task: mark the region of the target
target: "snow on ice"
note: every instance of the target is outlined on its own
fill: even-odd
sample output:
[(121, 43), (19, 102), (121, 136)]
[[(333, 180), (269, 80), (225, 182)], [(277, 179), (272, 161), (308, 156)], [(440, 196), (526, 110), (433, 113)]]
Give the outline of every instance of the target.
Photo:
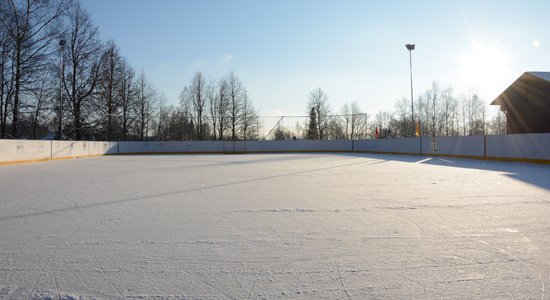
[(548, 294), (544, 287), (550, 285), (550, 166), (530, 164), (367, 154), (267, 154), (257, 155), (113, 156), (0, 167), (0, 298), (67, 299), (310, 298), (314, 299), (415, 298), (546, 298)]

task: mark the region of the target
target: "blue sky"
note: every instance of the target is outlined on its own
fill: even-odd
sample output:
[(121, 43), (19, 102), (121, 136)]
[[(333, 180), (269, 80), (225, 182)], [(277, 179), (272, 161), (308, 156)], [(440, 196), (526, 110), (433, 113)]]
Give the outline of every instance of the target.
[(230, 0), (188, 0), (85, 0), (81, 3), (91, 14), (103, 39), (114, 39), (122, 53), (137, 70), (143, 70), (156, 88), (167, 96), (169, 103), (178, 104), (178, 94), (197, 70), (215, 81), (232, 70), (240, 77), (261, 115), (304, 114), (309, 91), (319, 87), (327, 93), (333, 109), (338, 112), (343, 103), (356, 101), (363, 111), (374, 114), (380, 110), (392, 110), (397, 99), (410, 96), (409, 58), (405, 43), (414, 43), (413, 64), (415, 97), (436, 81), (444, 86), (452, 85), (457, 95), (477, 90), (487, 104), (525, 71), (550, 71), (550, 23), (547, 19), (550, 1), (414, 1)]

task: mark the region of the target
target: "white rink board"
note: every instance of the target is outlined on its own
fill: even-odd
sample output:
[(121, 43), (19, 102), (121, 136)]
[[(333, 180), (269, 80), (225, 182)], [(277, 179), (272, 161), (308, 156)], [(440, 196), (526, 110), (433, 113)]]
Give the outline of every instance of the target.
[(51, 158), (51, 141), (38, 141), (16, 140), (0, 140), (0, 162), (32, 161), (39, 160), (45, 160)]
[(282, 140), (278, 141), (246, 141), (246, 152), (256, 153), (263, 152), (314, 152), (323, 151), (328, 152), (332, 151), (337, 152), (351, 152), (352, 148), (352, 142), (348, 140)]
[(80, 157), (95, 156), (109, 154), (117, 154), (118, 142), (103, 142), (81, 141), (38, 141), (16, 140), (0, 140), (0, 162), (10, 163), (11, 162), (28, 162), (55, 159), (62, 159)]
[(397, 139), (387, 139), (365, 140), (360, 140), (354, 141), (354, 150), (359, 152), (363, 151), (370, 152), (393, 153), (414, 154), (420, 154), (420, 139), (416, 138), (401, 138)]
[(117, 142), (108, 142), (76, 141), (51, 141), (52, 145), (52, 158), (55, 159), (71, 158), (78, 157), (95, 156), (109, 154), (117, 154)]
[(546, 133), (544, 134), (517, 134), (497, 136), (487, 136), (487, 156), (490, 157), (517, 158), (526, 159), (533, 159), (550, 160), (550, 133)]
[(270, 141), (192, 141), (178, 142), (174, 141), (158, 142), (118, 142), (66, 141), (38, 141), (0, 140), (0, 163), (16, 162), (91, 156), (110, 154), (136, 154), (187, 153), (191, 154), (208, 153), (216, 154), (225, 153), (268, 153), (313, 152), (359, 152), (390, 153), (420, 155), (444, 155), (477, 158), (499, 159), (538, 160), (544, 162), (550, 161), (550, 134), (524, 134), (520, 135), (448, 137), (436, 137), (436, 151), (433, 151), (433, 139), (429, 137), (417, 138), (384, 139), (368, 140), (292, 140)]
[(463, 156), (480, 157), (484, 157), (484, 136), (463, 136), (459, 137), (436, 137), (436, 152), (433, 151), (433, 139), (428, 137), (423, 139), (423, 153), (427, 155), (434, 153), (440, 155)]
[(174, 141), (170, 142), (119, 142), (119, 154), (125, 154), (154, 153), (223, 153), (223, 142), (219, 141), (195, 141), (177, 142)]

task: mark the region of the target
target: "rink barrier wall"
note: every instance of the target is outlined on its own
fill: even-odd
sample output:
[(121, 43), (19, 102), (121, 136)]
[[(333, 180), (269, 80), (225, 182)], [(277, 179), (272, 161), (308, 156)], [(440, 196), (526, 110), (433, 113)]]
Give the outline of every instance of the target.
[(499, 160), (510, 161), (518, 160), (523, 161), (535, 161), (550, 162), (550, 133), (544, 133), (542, 134), (515, 134), (499, 136), (486, 136), (487, 141), (486, 146), (486, 151), (487, 157)]
[(54, 160), (72, 159), (76, 158), (93, 157), (118, 153), (118, 142), (113, 142), (77, 141), (46, 141), (24, 140), (0, 140), (0, 165), (39, 162)]
[(33, 162), (46, 161), (51, 159), (51, 141), (38, 141), (16, 140), (0, 140), (0, 164), (7, 164), (27, 162)]
[(430, 137), (364, 140), (295, 140), (261, 141), (220, 141), (158, 142), (119, 142), (120, 154), (222, 154), (271, 153), (333, 152), (345, 152), (418, 155), (440, 157), (446, 157), (542, 163), (550, 163), (550, 133), (546, 134), (522, 134), (518, 135), (438, 137), (434, 139)]
[(206, 153), (219, 154), (223, 153), (223, 141), (184, 141), (182, 142), (176, 141), (170, 142), (118, 142), (118, 154), (193, 154)]
[(353, 148), (354, 152), (380, 153), (383, 154), (403, 154), (420, 155), (420, 148), (419, 139), (415, 138), (401, 138), (397, 139), (386, 139), (364, 140), (359, 140), (353, 141)]
[[(245, 150), (245, 153), (268, 153), (287, 152), (291, 153), (308, 152), (352, 152), (352, 140), (278, 140), (276, 141), (247, 141), (244, 146)], [(242, 147), (238, 147), (238, 149), (242, 149)]]
[(541, 134), (522, 134), (491, 136), (438, 137), (434, 139), (429, 137), (367, 140), (292, 140), (270, 141), (195, 141), (173, 142), (151, 142), (55, 141), (0, 140), (0, 165), (97, 156), (124, 154), (130, 155), (143, 154), (234, 154), (257, 153), (286, 153), (325, 152), (368, 153), (430, 156), (525, 162), (550, 164), (550, 132)]

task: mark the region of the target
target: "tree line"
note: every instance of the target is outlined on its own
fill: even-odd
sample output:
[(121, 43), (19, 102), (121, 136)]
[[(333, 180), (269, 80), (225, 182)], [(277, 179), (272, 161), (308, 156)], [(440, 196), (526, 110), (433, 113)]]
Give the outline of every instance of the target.
[(232, 72), (217, 81), (207, 80), (202, 72), (196, 72), (187, 86), (183, 88), (180, 94), (180, 106), (176, 108), (172, 107), (171, 112), (166, 114), (173, 126), (169, 139), (178, 140), (249, 140), (258, 138), (262, 127), (258, 113), (252, 102), (246, 89), (239, 78)]
[(0, 0), (0, 138), (39, 138), (53, 131), (59, 137), (76, 140), (87, 139), (123, 140), (130, 139), (147, 139), (155, 122), (153, 118), (159, 96), (143, 72), (137, 73), (122, 55), (114, 41), (101, 42), (97, 27), (92, 21), (88, 12), (83, 9), (78, 1), (60, 0)]
[(93, 22), (88, 12), (75, 0), (0, 0), (0, 138), (40, 138), (55, 132), (50, 138), (81, 140), (163, 140), (253, 139), (259, 135), (260, 123), (256, 111), (246, 89), (234, 72), (217, 81), (208, 80), (198, 71), (181, 93), (179, 106), (168, 105), (166, 97), (157, 91), (147, 79), (143, 71), (137, 72), (123, 56), (113, 39), (105, 42), (100, 40), (97, 26)]
[(506, 134), (506, 118), (503, 112), (495, 110), (491, 113), (487, 104), (480, 97), (476, 91), (472, 91), (467, 94), (456, 95), (451, 86), (443, 87), (435, 81), (430, 87), (415, 99), (414, 118), (416, 124), (412, 124), (410, 99), (404, 98), (396, 102), (393, 113), (380, 112), (374, 116), (374, 123), (379, 129), (381, 137), (400, 137), (415, 136), (418, 129), (420, 136), (465, 136), (490, 134), (497, 135)]
[(147, 79), (143, 71), (137, 72), (123, 56), (113, 39), (105, 42), (100, 40), (97, 26), (93, 22), (90, 15), (77, 1), (65, 0), (0, 0), (0, 138), (24, 138), (37, 139), (52, 133), (48, 138), (55, 138), (79, 140), (117, 140), (226, 139), (255, 138), (259, 130), (257, 113), (246, 90), (237, 76), (233, 73), (215, 82), (207, 81), (202, 73), (196, 73), (189, 84), (180, 95), (180, 106), (168, 105), (166, 97), (157, 91)]
[(459, 136), (493, 134), (497, 135), (506, 134), (506, 117), (501, 111), (490, 114), (487, 106), (474, 90), (466, 95), (455, 95), (451, 86), (442, 88), (437, 82), (433, 82), (431, 87), (422, 93), (414, 101), (414, 121), (413, 118), (411, 100), (406, 98), (396, 101), (393, 111), (381, 111), (372, 116), (362, 111), (357, 102), (344, 103), (338, 112), (332, 109), (327, 95), (320, 87), (309, 92), (306, 108), (308, 115), (305, 121), (299, 121), (291, 126), (279, 126), (274, 130), (273, 139), (301, 138), (306, 139), (352, 139), (391, 138), (419, 136)]
[(157, 91), (147, 79), (143, 71), (137, 72), (123, 56), (114, 40), (100, 41), (98, 30), (89, 14), (77, 0), (0, 0), (0, 138), (22, 138), (37, 139), (42, 137), (83, 140), (242, 140), (263, 138), (266, 132), (274, 132), (268, 138), (277, 139), (299, 138), (310, 139), (362, 139), (378, 137), (385, 138), (414, 136), (417, 125), (422, 136), (505, 134), (505, 117), (500, 113), (489, 117), (487, 107), (475, 92), (465, 95), (456, 96), (451, 87), (442, 88), (437, 82), (415, 99), (414, 124), (409, 99), (398, 100), (393, 111), (382, 111), (372, 116), (361, 110), (357, 102), (346, 103), (338, 111), (331, 108), (327, 94), (320, 88), (310, 91), (306, 108), (307, 120), (298, 122), (292, 127), (265, 125), (240, 78), (232, 72), (216, 80), (208, 79), (202, 72), (196, 72), (189, 82), (181, 91), (178, 105), (170, 105), (163, 93)]

